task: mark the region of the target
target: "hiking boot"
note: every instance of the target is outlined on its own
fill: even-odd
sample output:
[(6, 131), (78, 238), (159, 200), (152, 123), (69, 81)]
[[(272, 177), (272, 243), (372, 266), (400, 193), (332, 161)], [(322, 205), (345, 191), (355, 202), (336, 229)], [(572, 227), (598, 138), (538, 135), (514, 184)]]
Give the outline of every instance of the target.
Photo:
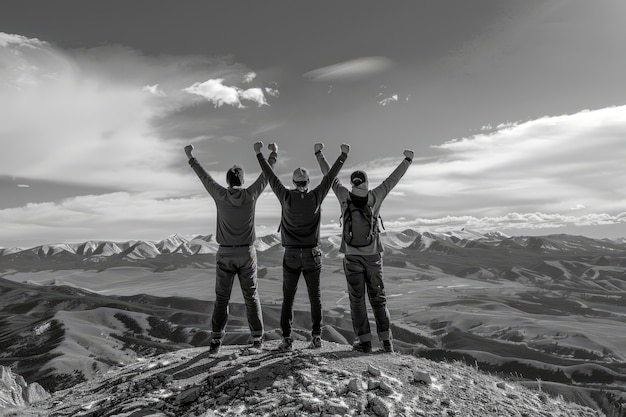
[(370, 353), (372, 352), (372, 348), (371, 341), (366, 341), (362, 342), (357, 342), (353, 344), (353, 350), (358, 352), (365, 353)]
[(383, 351), (387, 353), (393, 353), (394, 351), (393, 344), (391, 340), (389, 339), (385, 340), (383, 340)]
[(287, 351), (291, 351), (293, 348), (292, 343), (293, 345), (293, 341), (291, 337), (285, 337), (279, 345), (277, 349), (280, 351), (286, 352)]
[(219, 352), (221, 345), (221, 339), (212, 339), (209, 346), (209, 354), (215, 354)]
[(257, 337), (253, 338), (252, 345), (251, 347), (257, 349), (261, 349), (262, 347), (263, 342), (262, 338), (255, 338)]
[(309, 346), (310, 349), (318, 349), (322, 347), (322, 341), (320, 336), (316, 335), (317, 336), (313, 336), (311, 342)]

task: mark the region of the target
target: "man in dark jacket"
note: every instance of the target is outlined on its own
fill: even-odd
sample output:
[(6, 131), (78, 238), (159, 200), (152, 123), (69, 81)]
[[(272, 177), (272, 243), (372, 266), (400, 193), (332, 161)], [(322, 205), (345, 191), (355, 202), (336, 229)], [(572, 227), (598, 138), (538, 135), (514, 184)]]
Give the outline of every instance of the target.
[[(371, 243), (365, 246), (356, 247), (349, 245), (343, 236), (339, 251), (345, 254), (343, 264), (347, 281), (353, 327), (358, 340), (353, 346), (355, 350), (368, 353), (372, 351), (372, 339), (366, 305), (365, 293), (367, 292), (374, 315), (379, 340), (383, 342), (383, 350), (387, 352), (393, 352), (392, 337), (390, 327), (390, 315), (388, 310), (383, 280), (383, 269), (382, 253), (384, 249), (378, 232), (378, 224), (373, 227), (375, 234)], [(351, 190), (343, 186), (337, 177), (333, 180), (332, 188), (338, 199), (341, 207), (342, 213), (346, 212), (349, 198), (353, 201), (360, 199), (371, 208), (373, 220), (377, 223), (381, 206), (385, 198), (406, 172), (412, 161), (415, 152), (409, 150), (404, 150), (404, 158), (392, 174), (373, 190), (368, 190), (368, 178), (366, 173), (362, 171), (354, 171), (351, 175)], [(314, 146), (315, 153), (322, 172), (329, 172), (329, 166), (322, 152), (323, 144), (319, 143)]]
[[(238, 276), (247, 311), (247, 317), (252, 339), (252, 347), (261, 348), (264, 329), (257, 282), (257, 260), (256, 251), (253, 245), (256, 238), (255, 231), (255, 206), (268, 181), (263, 172), (249, 188), (243, 188), (244, 174), (242, 167), (234, 166), (228, 170), (226, 177), (228, 188), (221, 187), (203, 168), (192, 154), (193, 146), (189, 145), (184, 148), (190, 164), (215, 202), (217, 209), (217, 218), (216, 239), (220, 246), (216, 255), (216, 279), (215, 288), (216, 298), (212, 318), (212, 338), (210, 344), (209, 353), (217, 353), (222, 343), (228, 318), (228, 307), (235, 275)], [(270, 172), (276, 161), (278, 149), (274, 143), (269, 146), (272, 151), (269, 158)]]
[(283, 264), (283, 300), (281, 312), (281, 325), (283, 340), (279, 346), (279, 350), (291, 350), (293, 341), (291, 336), (293, 317), (293, 305), (300, 275), (304, 275), (311, 307), (312, 331), (311, 348), (321, 348), (321, 333), (322, 311), (320, 283), (320, 275), (322, 263), (322, 253), (318, 246), (320, 234), (321, 207), (323, 200), (330, 190), (333, 180), (341, 169), (351, 147), (345, 144), (341, 145), (341, 154), (316, 188), (309, 190), (309, 175), (305, 168), (297, 168), (293, 173), (294, 189), (287, 189), (276, 176), (260, 151), (263, 143), (257, 143), (254, 148), (263, 172), (268, 178), (270, 185), (282, 207), (282, 211), (280, 228), (282, 244), (285, 249)]

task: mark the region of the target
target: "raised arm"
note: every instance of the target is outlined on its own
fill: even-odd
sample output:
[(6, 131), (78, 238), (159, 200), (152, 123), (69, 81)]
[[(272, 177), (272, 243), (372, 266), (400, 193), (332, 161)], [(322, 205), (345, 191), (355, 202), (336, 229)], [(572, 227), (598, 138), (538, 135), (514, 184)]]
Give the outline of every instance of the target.
[[(268, 178), (263, 171), (255, 181), (248, 189), (252, 196), (257, 196), (261, 194), (261, 193), (268, 183)], [(268, 144), (268, 148), (271, 152), (269, 157), (267, 161), (271, 168), (273, 169), (277, 160), (277, 154), (278, 146), (274, 143)], [(255, 151), (258, 149), (255, 145)], [(262, 146), (262, 142), (258, 142)], [(261, 148), (259, 148), (259, 153)]]
[(341, 144), (341, 153), (333, 165), (330, 169), (324, 176), (319, 186), (315, 190), (318, 194), (320, 201), (324, 198), (330, 189), (337, 175), (341, 169), (347, 157), (350, 150), (350, 146), (346, 144)]
[(209, 173), (207, 173), (201, 165), (193, 155), (193, 145), (186, 145), (184, 150), (188, 158), (188, 162), (201, 181), (205, 188), (209, 193), (212, 197), (217, 198), (225, 192), (225, 188), (218, 184), (212, 177)]
[[(277, 197), (281, 198), (288, 192), (287, 188), (283, 185), (279, 179), (275, 174), (272, 168), (273, 166), (266, 160), (261, 151), (263, 146), (263, 142), (256, 142), (253, 146), (255, 152), (263, 174), (266, 178)], [(275, 149), (270, 148), (275, 155), (277, 148), (275, 144), (270, 145)], [(272, 154), (270, 154), (270, 161), (272, 158)], [(273, 157), (275, 163), (275, 159), (276, 161), (276, 156)]]
[[(314, 146), (314, 152), (322, 173), (325, 175), (330, 171), (330, 166), (327, 161), (322, 151), (324, 144), (322, 143), (316, 143)], [(339, 179), (335, 177), (332, 182), (332, 188), (336, 195), (341, 187), (343, 187)], [(349, 152), (349, 146), (348, 149)]]
[(415, 153), (411, 150), (404, 150), (404, 155), (405, 157), (388, 178), (384, 180), (381, 184), (374, 189), (372, 191), (378, 199), (382, 199), (396, 186), (399, 181), (404, 175), (411, 164)]

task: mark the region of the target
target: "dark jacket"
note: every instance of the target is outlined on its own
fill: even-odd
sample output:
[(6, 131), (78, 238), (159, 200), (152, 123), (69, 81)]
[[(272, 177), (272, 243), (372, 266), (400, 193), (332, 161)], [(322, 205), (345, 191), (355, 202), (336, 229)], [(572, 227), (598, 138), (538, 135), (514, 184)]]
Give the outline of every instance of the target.
[[(217, 183), (203, 168), (196, 159), (192, 158), (188, 162), (200, 179), (208, 192), (214, 199), (217, 209), (216, 241), (221, 245), (252, 245), (256, 239), (255, 230), (255, 208), (258, 198), (268, 183), (267, 176), (261, 173), (255, 182), (247, 188), (232, 187), (226, 188)], [(277, 154), (273, 152), (270, 156), (268, 166), (271, 173), (276, 160)]]
[(277, 197), (282, 207), (281, 223), (280, 227), (282, 244), (285, 247), (316, 247), (319, 241), (320, 233), (321, 207), (323, 200), (330, 190), (333, 181), (345, 162), (348, 154), (342, 153), (316, 188), (302, 192), (295, 189), (287, 189), (274, 173), (262, 154), (258, 152), (257, 156), (263, 172), (268, 178), (270, 186)]

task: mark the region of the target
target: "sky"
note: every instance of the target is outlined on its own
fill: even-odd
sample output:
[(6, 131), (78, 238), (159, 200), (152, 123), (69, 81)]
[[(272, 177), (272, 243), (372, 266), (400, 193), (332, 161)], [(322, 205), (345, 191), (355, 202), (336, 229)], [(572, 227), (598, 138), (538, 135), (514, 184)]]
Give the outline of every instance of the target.
[[(247, 185), (261, 173), (252, 146), (258, 140), (279, 145), (279, 158), (275, 170), (285, 185), (291, 187), (291, 173), (299, 166), (309, 169), (312, 188), (322, 180), (312, 149), (316, 142), (324, 143), (324, 154), (332, 164), (344, 142), (352, 147), (339, 178), (346, 185), (353, 170), (366, 170), (371, 189), (381, 183), (402, 160), (405, 148), (415, 151), (413, 164), (382, 205), (381, 215), (388, 230), (440, 231), (466, 229), (521, 235), (571, 234), (610, 239), (626, 236), (626, 83), (626, 24), (626, 3), (622, 0), (533, 0), (517, 1), (483, 0), (398, 1), (392, 3), (364, 0), (296, 2), (286, 0), (213, 2), (113, 1), (106, 2), (5, 0), (0, 23), (0, 247), (31, 247), (39, 244), (93, 240), (159, 240), (175, 233), (187, 237), (215, 233), (215, 205), (189, 166), (182, 147), (193, 143), (198, 161), (224, 186), (227, 169), (236, 163), (244, 168)], [(268, 186), (257, 205), (257, 235), (276, 232), (281, 207)], [(332, 191), (323, 203), (322, 233), (339, 233), (339, 207)]]

